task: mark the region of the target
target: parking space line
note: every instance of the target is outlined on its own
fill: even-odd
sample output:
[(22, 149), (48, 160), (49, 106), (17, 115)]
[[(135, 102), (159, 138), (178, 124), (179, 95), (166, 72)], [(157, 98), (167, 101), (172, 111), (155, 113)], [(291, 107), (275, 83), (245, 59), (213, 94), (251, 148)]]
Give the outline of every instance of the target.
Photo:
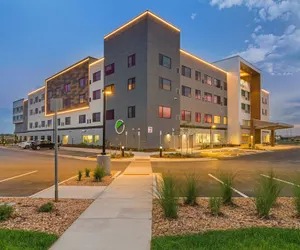
[[(273, 179), (278, 181), (281, 182), (294, 186), (296, 186), (300, 187), (299, 185), (294, 184), (294, 183), (283, 180), (276, 178), (273, 177)], [(260, 175), (267, 178), (271, 178), (271, 177), (267, 175), (262, 174)]]
[[(232, 190), (241, 196), (245, 198), (250, 198), (248, 196), (232, 187), (230, 187)], [(225, 184), (223, 182), (216, 177), (211, 174), (208, 174), (210, 177), (223, 184)]]
[(22, 177), (28, 175), (38, 172), (38, 170), (34, 170), (36, 171), (33, 171), (23, 174), (15, 176), (1, 180), (0, 179), (0, 183), (14, 179)]

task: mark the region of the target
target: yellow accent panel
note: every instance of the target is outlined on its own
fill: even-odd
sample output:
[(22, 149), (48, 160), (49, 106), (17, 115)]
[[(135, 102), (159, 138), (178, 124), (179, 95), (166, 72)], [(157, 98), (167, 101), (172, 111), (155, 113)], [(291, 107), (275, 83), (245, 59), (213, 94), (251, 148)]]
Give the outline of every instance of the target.
[(180, 49), (180, 52), (188, 56), (192, 57), (192, 58), (201, 62), (215, 69), (227, 74), (227, 72), (220, 68), (219, 68), (216, 66), (207, 62), (206, 61), (187, 52), (182, 49)]

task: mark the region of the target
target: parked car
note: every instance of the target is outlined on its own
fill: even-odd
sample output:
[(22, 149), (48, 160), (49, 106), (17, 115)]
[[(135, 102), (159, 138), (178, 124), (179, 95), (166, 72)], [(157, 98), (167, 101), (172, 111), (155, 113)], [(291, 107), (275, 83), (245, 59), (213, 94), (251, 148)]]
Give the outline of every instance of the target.
[(34, 150), (40, 150), (42, 148), (50, 149), (54, 149), (55, 144), (53, 142), (45, 140), (40, 140), (42, 141), (35, 141), (31, 143), (31, 148)]
[(27, 141), (23, 141), (25, 142), (18, 143), (18, 146), (21, 148), (25, 149), (29, 149), (31, 147), (31, 143), (34, 141), (28, 141), (30, 142)]

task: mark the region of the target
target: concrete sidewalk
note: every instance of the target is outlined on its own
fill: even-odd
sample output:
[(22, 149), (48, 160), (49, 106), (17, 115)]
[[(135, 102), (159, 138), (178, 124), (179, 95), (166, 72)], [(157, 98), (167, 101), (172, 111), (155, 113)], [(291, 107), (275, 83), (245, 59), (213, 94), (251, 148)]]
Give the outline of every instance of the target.
[(80, 216), (51, 248), (53, 250), (115, 250), (119, 249), (126, 250), (150, 250), (152, 219), (152, 170), (149, 160), (145, 159), (141, 159), (131, 163), (122, 175), (115, 179), (111, 185), (106, 188), (84, 213)]

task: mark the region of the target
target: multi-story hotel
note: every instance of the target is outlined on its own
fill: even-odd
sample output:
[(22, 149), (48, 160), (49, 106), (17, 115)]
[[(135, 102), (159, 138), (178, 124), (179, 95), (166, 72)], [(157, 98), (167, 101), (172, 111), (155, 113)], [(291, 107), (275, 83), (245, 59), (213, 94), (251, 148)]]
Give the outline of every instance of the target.
[[(157, 148), (161, 145), (166, 148), (195, 147), (205, 144), (235, 144), (250, 143), (252, 139), (257, 143), (270, 141), (270, 131), (252, 125), (258, 121), (269, 122), (269, 93), (262, 89), (261, 71), (238, 56), (210, 63), (180, 48), (180, 29), (150, 12), (146, 11), (137, 17), (112, 32), (104, 36), (104, 58), (99, 59), (88, 57), (78, 62), (46, 79), (42, 87), (28, 94), (28, 101), (22, 99), (14, 103), (14, 114), (15, 132), (21, 140), (53, 140), (53, 112), (50, 105), (51, 98), (63, 98), (63, 109), (58, 112), (59, 141), (65, 144), (102, 144), (103, 108), (103, 89), (109, 90), (111, 94), (106, 96), (106, 138), (111, 145), (121, 145), (132, 148)], [(265, 124), (264, 128), (271, 128)]]

